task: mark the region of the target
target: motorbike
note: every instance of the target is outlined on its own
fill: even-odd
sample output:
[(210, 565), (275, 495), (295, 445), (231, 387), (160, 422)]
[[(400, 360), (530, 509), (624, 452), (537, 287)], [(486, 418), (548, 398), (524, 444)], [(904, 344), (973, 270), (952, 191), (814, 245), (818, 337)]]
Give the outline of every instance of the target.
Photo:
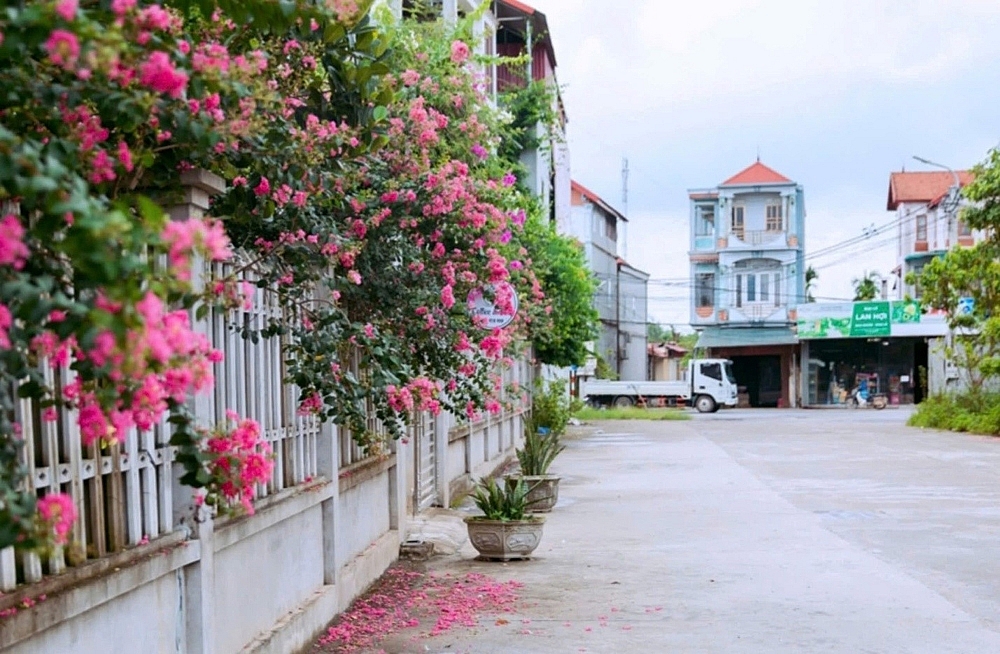
[(887, 398), (881, 394), (869, 394), (865, 389), (858, 387), (851, 395), (848, 400), (848, 403), (851, 408), (873, 408), (877, 410), (884, 409), (888, 403)]

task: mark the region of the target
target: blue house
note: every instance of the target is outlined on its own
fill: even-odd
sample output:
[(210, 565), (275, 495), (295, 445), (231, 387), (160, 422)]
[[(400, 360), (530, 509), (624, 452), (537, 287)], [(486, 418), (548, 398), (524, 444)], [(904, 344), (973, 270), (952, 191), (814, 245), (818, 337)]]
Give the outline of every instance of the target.
[(713, 188), (689, 190), (691, 227), (690, 254), (692, 301), (691, 324), (700, 334), (698, 346), (712, 356), (732, 358), (738, 385), (745, 387), (744, 401), (753, 406), (798, 406), (798, 343), (793, 329), (796, 305), (805, 301), (805, 206), (802, 186), (758, 161)]

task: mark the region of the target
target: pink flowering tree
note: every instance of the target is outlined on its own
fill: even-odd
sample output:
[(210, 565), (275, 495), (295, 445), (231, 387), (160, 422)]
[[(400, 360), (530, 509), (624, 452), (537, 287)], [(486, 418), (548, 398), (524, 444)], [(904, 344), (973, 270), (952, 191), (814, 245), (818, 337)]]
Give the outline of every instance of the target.
[[(432, 26), (379, 27), (366, 16), (370, 1), (289, 2), (196, 0), (167, 2), (48, 0), (8, 9), (0, 18), (0, 353), (0, 547), (63, 539), (73, 520), (71, 503), (23, 492), (16, 397), (37, 401), (44, 420), (59, 420), (60, 409), (71, 409), (84, 445), (107, 450), (167, 416), (186, 484), (202, 489), (205, 500), (222, 509), (252, 509), (253, 487), (270, 475), (270, 460), (255, 424), (236, 415), (220, 426), (195, 425), (187, 408), (192, 395), (208, 390), (219, 354), (191, 322), (211, 305), (237, 310), (246, 302), (235, 277), (196, 285), (202, 261), (228, 261), (251, 276), (284, 308), (283, 316), (247, 338), (285, 337), (288, 380), (302, 389), (301, 409), (349, 428), (356, 441), (378, 450), (381, 443), (364, 429), (371, 410), (398, 437), (414, 411), (450, 410), (469, 417), (502, 409), (499, 371), (547, 309), (542, 284), (534, 274), (522, 229), (529, 204), (506, 158), (497, 155), (506, 122), (485, 96), (467, 40), (467, 26), (454, 33)], [(179, 201), (179, 177), (195, 167), (219, 174), (230, 184), (204, 220), (170, 221), (162, 208)], [(516, 318), (509, 328), (491, 331), (473, 320), (466, 304), (479, 293)]]
[[(224, 496), (234, 506), (244, 506), (247, 493), (223, 487), (234, 476), (220, 462), (254, 468), (248, 479), (258, 479), (263, 464), (245, 453), (252, 430), (242, 430), (237, 454), (211, 446), (221, 435), (196, 429), (186, 408), (189, 397), (212, 386), (212, 365), (221, 358), (204, 335), (192, 329), (191, 314), (211, 304), (234, 308), (244, 301), (232, 280), (217, 280), (203, 292), (193, 284), (199, 262), (229, 260), (234, 252), (222, 220), (170, 221), (162, 208), (179, 200), (179, 175), (194, 167), (218, 169), (226, 151), (253, 140), (262, 122), (253, 107), (282, 107), (282, 97), (258, 81), (268, 66), (267, 53), (253, 48), (233, 54), (213, 36), (221, 21), (186, 20), (178, 10), (152, 3), (123, 0), (102, 3), (53, 0), (9, 6), (0, 17), (0, 225), (0, 547), (15, 544), (25, 547), (62, 540), (73, 519), (71, 503), (22, 491), (23, 470), (19, 462), (21, 426), (14, 421), (15, 397), (37, 401), (43, 421), (59, 421), (59, 409), (71, 409), (83, 445), (108, 450), (124, 440), (132, 429), (148, 429), (168, 415), (187, 483)], [(286, 26), (305, 21), (345, 34), (336, 11), (346, 12), (344, 2), (283, 13)], [(249, 2), (251, 9), (273, 4)]]

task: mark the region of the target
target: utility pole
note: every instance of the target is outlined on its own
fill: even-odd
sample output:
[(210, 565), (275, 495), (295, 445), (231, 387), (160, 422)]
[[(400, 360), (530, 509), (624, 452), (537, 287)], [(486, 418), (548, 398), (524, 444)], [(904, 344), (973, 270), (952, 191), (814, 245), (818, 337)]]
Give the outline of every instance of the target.
[(953, 178), (953, 184), (949, 189), (948, 199), (946, 200), (945, 209), (948, 221), (948, 233), (946, 245), (950, 246), (951, 231), (952, 225), (958, 206), (960, 199), (960, 193), (961, 185), (959, 176), (955, 170), (945, 165), (931, 161), (921, 157), (914, 155), (914, 159), (928, 165), (944, 169), (952, 174)]
[[(627, 156), (622, 158), (622, 214), (628, 219), (628, 192), (629, 164)], [(622, 235), (621, 244), (622, 242), (621, 254), (622, 258), (627, 259), (627, 221), (622, 227)]]
[(615, 301), (616, 305), (615, 318), (615, 331), (616, 339), (615, 350), (616, 372), (619, 379), (621, 378), (622, 359), (621, 354), (622, 345), (621, 340), (620, 316), (621, 312), (620, 291), (620, 279), (622, 263), (622, 259), (616, 259), (616, 280)]

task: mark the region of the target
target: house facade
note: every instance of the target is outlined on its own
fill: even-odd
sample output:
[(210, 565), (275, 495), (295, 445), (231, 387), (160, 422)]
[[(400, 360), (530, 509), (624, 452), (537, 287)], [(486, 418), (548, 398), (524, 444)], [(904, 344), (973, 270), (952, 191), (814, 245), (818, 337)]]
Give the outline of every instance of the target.
[(971, 246), (983, 236), (964, 224), (959, 215), (962, 202), (958, 190), (972, 181), (972, 174), (968, 171), (894, 172), (890, 176), (886, 210), (896, 212), (897, 232), (897, 264), (893, 272), (897, 299), (920, 297), (919, 288), (906, 282), (911, 273), (918, 275), (929, 261), (955, 246)]
[(738, 385), (744, 386), (751, 406), (796, 406), (798, 402), (797, 369), (797, 341), (793, 328), (796, 305), (805, 300), (805, 210), (803, 186), (758, 161), (713, 188), (689, 190), (690, 222), (691, 325), (700, 333), (698, 348), (713, 356), (732, 358)]
[(647, 290), (649, 275), (628, 264), (619, 254), (626, 217), (592, 191), (574, 181), (572, 185), (570, 234), (583, 244), (589, 266), (600, 282), (594, 303), (600, 315), (601, 331), (594, 350), (623, 381), (644, 381), (647, 377), (647, 346), (646, 325), (648, 317)]

